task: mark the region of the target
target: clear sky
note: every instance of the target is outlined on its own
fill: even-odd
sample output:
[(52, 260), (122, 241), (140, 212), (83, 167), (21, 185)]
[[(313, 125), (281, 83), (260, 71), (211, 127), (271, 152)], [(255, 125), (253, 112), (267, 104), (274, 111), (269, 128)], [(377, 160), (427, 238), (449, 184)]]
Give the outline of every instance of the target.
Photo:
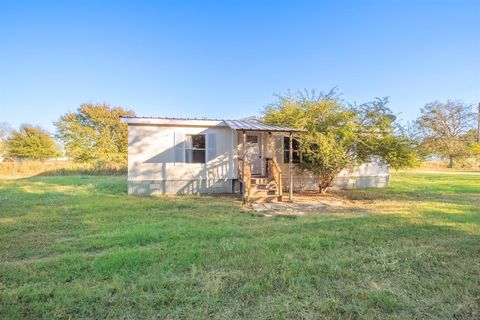
[(377, 97), (390, 96), (392, 109), (404, 120), (414, 119), (423, 105), (432, 100), (461, 99), (469, 103), (480, 102), (480, 1), (444, 0), (320, 1), (46, 1), (0, 0), (0, 122), (5, 121), (15, 126), (24, 123), (40, 125), (54, 132), (53, 122), (63, 113), (76, 109), (82, 102), (104, 102), (132, 109), (140, 116), (167, 116), (237, 118), (258, 114), (263, 106), (274, 100), (274, 94), (310, 87), (326, 91), (337, 86), (347, 101), (365, 102)]

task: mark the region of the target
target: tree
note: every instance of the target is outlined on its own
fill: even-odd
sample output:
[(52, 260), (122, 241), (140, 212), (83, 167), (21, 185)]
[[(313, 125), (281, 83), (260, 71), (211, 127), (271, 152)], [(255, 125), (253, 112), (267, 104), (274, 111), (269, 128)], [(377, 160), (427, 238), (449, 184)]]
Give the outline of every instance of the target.
[(449, 158), (449, 167), (454, 166), (454, 160), (464, 157), (468, 157), (470, 153), (471, 144), (475, 142), (471, 134), (467, 134), (473, 129), (474, 124), (474, 115), (472, 111), (472, 106), (466, 104), (460, 101), (453, 101), (449, 100), (445, 103), (437, 101), (428, 104), (421, 110), (421, 114), (416, 121), (418, 127), (421, 135), (421, 140), (420, 147), (428, 154), (433, 154)]
[(13, 130), (9, 137), (5, 142), (5, 155), (8, 156), (22, 159), (43, 160), (54, 157), (60, 156), (61, 154), (57, 145), (51, 135), (42, 128), (29, 125), (24, 125), (18, 130)]
[(125, 164), (127, 159), (128, 141), (128, 131), (127, 124), (120, 122), (120, 116), (134, 116), (133, 112), (124, 109), (120, 107), (111, 107), (106, 104), (82, 104), (75, 112), (71, 112), (64, 115), (55, 123), (57, 130), (58, 137), (63, 143), (67, 156), (68, 156), (79, 162), (92, 162), (94, 161), (106, 163)]
[(6, 122), (1, 122), (0, 125), (0, 155), (2, 155), (4, 153), (5, 149), (5, 142), (11, 134), (12, 130), (11, 125)]
[(302, 155), (302, 160), (299, 164), (299, 168), (315, 175), (319, 181), (319, 191), (324, 194), (341, 170), (366, 162), (377, 156), (394, 168), (408, 167), (413, 165), (416, 157), (411, 140), (396, 129), (395, 118), (387, 107), (388, 99), (380, 99), (358, 106), (347, 105), (338, 96), (334, 90), (326, 94), (322, 93), (318, 94), (314, 93), (277, 96), (278, 100), (264, 110), (263, 119), (268, 124), (292, 127), (305, 130), (298, 138)]

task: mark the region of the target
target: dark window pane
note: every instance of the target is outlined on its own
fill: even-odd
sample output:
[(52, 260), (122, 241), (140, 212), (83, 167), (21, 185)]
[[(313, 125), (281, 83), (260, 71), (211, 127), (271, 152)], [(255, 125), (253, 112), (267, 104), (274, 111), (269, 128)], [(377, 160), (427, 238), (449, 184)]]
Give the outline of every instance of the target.
[[(300, 163), (300, 152), (296, 151), (294, 151), (293, 154), (293, 163)], [(284, 163), (289, 163), (290, 155), (289, 151), (287, 150), (288, 151), (284, 151)]]
[(191, 136), (192, 142), (192, 148), (195, 149), (205, 149), (205, 135), (193, 135)]
[(205, 163), (205, 150), (193, 150), (192, 159), (192, 163)]
[(299, 163), (300, 161), (300, 153), (298, 151), (294, 151), (293, 154), (293, 163)]
[(284, 137), (284, 150), (289, 150), (289, 137)]
[(293, 139), (292, 142), (293, 150), (299, 150), (299, 141), (297, 139)]
[(258, 143), (258, 138), (257, 136), (247, 135), (247, 139), (246, 139), (248, 143)]
[[(299, 142), (297, 139), (292, 139), (292, 144), (293, 150), (299, 150), (300, 147)], [(290, 147), (289, 141), (289, 137), (284, 137), (284, 150), (289, 150), (289, 145)]]

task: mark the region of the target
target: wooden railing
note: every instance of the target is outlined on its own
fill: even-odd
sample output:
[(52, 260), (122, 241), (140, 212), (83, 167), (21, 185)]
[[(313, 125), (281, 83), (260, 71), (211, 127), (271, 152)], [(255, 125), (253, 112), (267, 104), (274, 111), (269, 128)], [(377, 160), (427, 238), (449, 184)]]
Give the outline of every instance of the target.
[(267, 163), (267, 175), (272, 176), (277, 186), (278, 193), (279, 197), (283, 195), (282, 178), (282, 174), (281, 169), (278, 163), (275, 158), (268, 158), (266, 159)]
[[(238, 176), (239, 176), (242, 183), (242, 196), (245, 201), (247, 201), (250, 196), (251, 186), (251, 169), (248, 161), (245, 162), (245, 172), (243, 176), (243, 158), (238, 158)], [(243, 186), (244, 184), (245, 188), (243, 190)]]

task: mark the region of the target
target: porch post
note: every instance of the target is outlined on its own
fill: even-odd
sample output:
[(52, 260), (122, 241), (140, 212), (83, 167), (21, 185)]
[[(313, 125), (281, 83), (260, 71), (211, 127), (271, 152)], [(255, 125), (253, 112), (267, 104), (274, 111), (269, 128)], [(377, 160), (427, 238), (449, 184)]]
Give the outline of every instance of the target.
[[(268, 131), (267, 136), (266, 143), (266, 147), (265, 158), (271, 158), (273, 159), (272, 146), (271, 147), (272, 141), (272, 133)], [(271, 170), (269, 162), (267, 159), (265, 159), (266, 169), (266, 173), (267, 177), (271, 175)]]
[(245, 173), (246, 169), (246, 132), (247, 131), (243, 130), (243, 134), (242, 153), (242, 158), (243, 156), (242, 165), (242, 201), (244, 205), (246, 202), (246, 196), (247, 198), (246, 191)]
[(293, 146), (292, 137), (292, 133), (290, 130), (289, 139), (289, 201), (292, 202), (293, 200), (293, 155)]

